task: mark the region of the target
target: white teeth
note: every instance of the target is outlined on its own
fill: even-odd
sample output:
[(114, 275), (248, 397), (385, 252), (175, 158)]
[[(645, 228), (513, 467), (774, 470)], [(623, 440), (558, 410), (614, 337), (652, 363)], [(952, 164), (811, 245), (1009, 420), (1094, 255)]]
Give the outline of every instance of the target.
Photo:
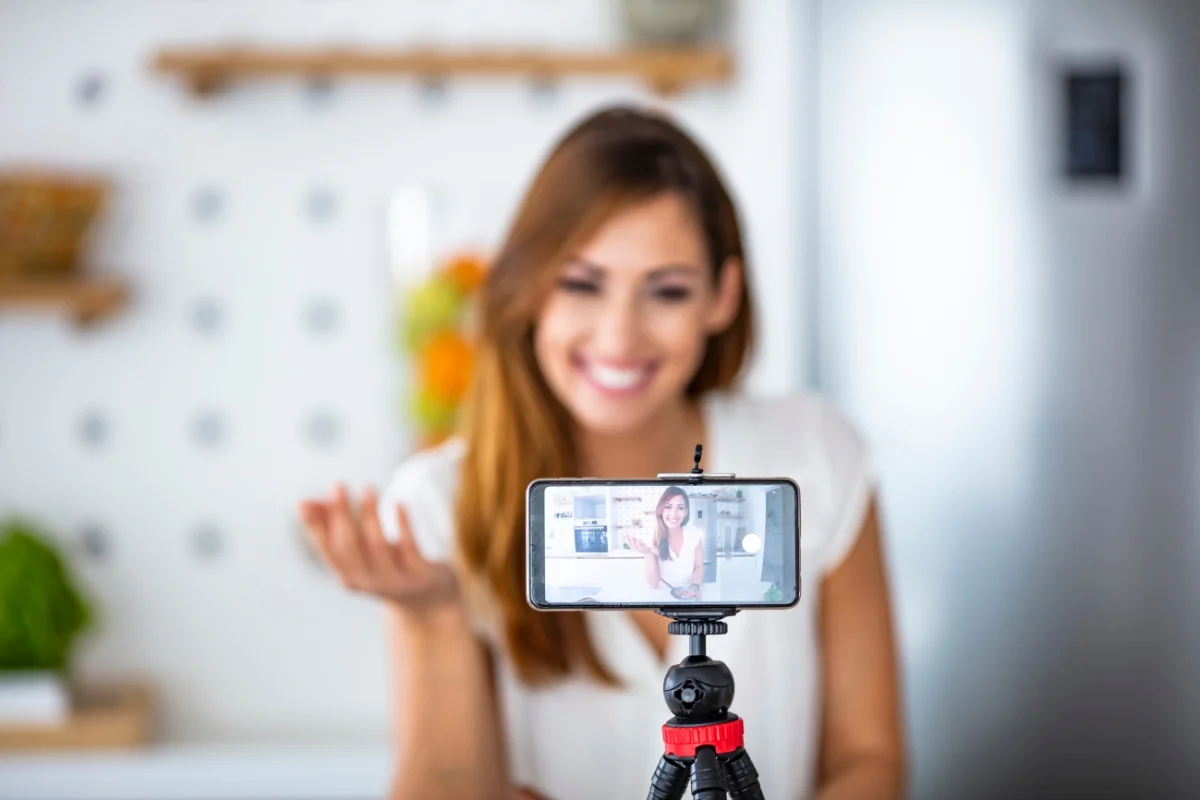
[(642, 380), (646, 372), (645, 367), (631, 370), (615, 368), (599, 364), (588, 364), (588, 375), (592, 380), (605, 389), (618, 390), (626, 390), (634, 387)]

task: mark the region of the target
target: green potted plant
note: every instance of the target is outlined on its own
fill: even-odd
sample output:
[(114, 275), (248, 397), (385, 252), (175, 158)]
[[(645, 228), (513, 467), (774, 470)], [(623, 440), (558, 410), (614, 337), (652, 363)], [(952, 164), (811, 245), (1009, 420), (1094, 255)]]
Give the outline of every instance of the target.
[(18, 517), (0, 521), (0, 720), (55, 723), (69, 713), (68, 677), (73, 649), (82, 633), (89, 628), (94, 616), (92, 606), (67, 571), (62, 555), (46, 532), (30, 521)]

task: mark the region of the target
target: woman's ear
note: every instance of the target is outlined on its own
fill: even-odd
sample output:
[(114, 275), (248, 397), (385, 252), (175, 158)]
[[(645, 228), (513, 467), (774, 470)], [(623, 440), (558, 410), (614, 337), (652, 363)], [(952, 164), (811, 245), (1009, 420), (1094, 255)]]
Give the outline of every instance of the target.
[(724, 262), (717, 282), (715, 302), (710, 315), (708, 329), (709, 335), (715, 335), (724, 331), (733, 323), (742, 302), (743, 266), (740, 258), (731, 256)]

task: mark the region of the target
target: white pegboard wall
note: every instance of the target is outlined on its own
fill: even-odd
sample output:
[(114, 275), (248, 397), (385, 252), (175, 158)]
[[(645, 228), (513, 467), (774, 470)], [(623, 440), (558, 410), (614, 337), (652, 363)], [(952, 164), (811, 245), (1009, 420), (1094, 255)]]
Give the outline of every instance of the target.
[[(298, 543), (295, 502), (340, 480), (381, 485), (406, 451), (409, 438), (399, 414), (405, 375), (397, 352), (384, 222), (388, 196), (401, 182), (425, 181), (441, 199), (436, 241), (443, 246), (494, 245), (544, 148), (575, 118), (603, 101), (648, 98), (634, 83), (564, 82), (545, 96), (518, 82), (451, 83), (437, 96), (406, 80), (347, 81), (317, 93), (290, 79), (249, 84), (201, 102), (146, 66), (160, 44), (240, 41), (389, 44), (411, 42), (609, 44), (619, 35), (611, 5), (581, 0), (293, 3), (96, 0), (70, 3), (0, 2), (0, 166), (35, 164), (100, 170), (112, 175), (118, 192), (98, 236), (93, 271), (129, 279), (136, 293), (130, 310), (93, 330), (79, 333), (51, 314), (0, 315), (0, 512), (21, 511), (47, 524), (65, 541), (100, 610), (100, 627), (80, 655), (84, 677), (145, 676), (161, 687), (163, 734), (173, 740), (282, 740), (382, 738), (388, 733), (388, 664), (382, 616), (374, 603), (348, 594), (309, 560)], [(741, 7), (738, 79), (730, 89), (701, 89), (666, 102), (715, 153), (742, 203), (758, 283), (792, 286), (797, 245), (787, 224), (792, 195), (779, 170), (790, 161), (786, 32), (780, 31), (785, 2)], [(766, 345), (756, 370), (766, 388), (797, 374), (794, 300), (781, 302), (763, 292)]]
[(617, 487), (612, 490), (610, 500), (615, 537), (613, 549), (624, 549), (622, 542), (624, 534), (632, 534), (646, 541), (653, 541), (656, 520), (653, 513), (662, 494), (663, 486), (648, 486), (646, 487)]

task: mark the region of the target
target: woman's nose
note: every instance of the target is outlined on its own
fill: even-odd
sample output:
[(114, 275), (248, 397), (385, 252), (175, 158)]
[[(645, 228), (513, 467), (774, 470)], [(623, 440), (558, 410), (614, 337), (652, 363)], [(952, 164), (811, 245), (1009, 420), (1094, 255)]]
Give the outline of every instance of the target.
[(637, 303), (633, 298), (615, 297), (602, 309), (594, 328), (595, 345), (598, 351), (612, 358), (620, 358), (632, 355), (640, 343), (641, 329)]

